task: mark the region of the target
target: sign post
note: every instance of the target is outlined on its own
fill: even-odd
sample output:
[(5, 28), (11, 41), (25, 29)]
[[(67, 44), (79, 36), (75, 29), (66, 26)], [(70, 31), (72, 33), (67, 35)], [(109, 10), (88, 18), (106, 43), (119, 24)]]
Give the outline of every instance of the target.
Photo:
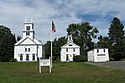
[(44, 66), (48, 66), (49, 67), (49, 71), (51, 74), (51, 60), (49, 56), (49, 59), (39, 59), (39, 73), (41, 73), (42, 72), (41, 67)]

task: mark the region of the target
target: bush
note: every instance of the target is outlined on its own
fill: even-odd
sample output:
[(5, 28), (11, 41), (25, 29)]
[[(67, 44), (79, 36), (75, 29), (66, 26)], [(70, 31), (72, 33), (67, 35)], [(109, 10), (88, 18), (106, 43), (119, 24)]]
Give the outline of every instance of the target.
[(125, 58), (123, 58), (119, 61), (125, 61)]
[(83, 62), (87, 61), (87, 60), (86, 56), (78, 55), (73, 57), (73, 61), (78, 62)]
[(17, 62), (17, 59), (12, 59), (8, 62)]

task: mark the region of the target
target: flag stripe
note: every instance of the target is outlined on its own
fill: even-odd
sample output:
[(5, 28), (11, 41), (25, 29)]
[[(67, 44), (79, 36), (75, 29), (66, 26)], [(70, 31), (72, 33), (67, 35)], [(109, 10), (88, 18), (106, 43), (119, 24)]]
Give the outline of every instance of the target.
[(52, 32), (56, 32), (56, 28), (54, 22), (52, 20)]

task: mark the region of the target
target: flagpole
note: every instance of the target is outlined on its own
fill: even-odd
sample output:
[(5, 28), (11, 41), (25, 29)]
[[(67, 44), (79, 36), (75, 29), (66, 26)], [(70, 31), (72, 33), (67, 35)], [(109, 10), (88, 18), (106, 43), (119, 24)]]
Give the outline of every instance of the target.
[(52, 24), (51, 35), (51, 70), (52, 68), (52, 33), (55, 32), (56, 32), (55, 26), (53, 21), (52, 20)]
[(52, 30), (51, 32), (51, 69), (52, 67)]

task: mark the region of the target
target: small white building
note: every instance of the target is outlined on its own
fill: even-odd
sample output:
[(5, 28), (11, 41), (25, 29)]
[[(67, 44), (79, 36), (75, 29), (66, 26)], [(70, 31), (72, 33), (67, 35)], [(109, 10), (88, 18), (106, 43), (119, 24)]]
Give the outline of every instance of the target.
[(87, 52), (88, 56), (87, 54), (88, 58), (88, 61), (99, 62), (104, 62), (109, 61), (109, 55), (108, 48), (98, 48)]
[(61, 47), (61, 57), (60, 57), (62, 62), (69, 61), (73, 61), (73, 57), (77, 55), (80, 55), (80, 46), (79, 46), (74, 43), (73, 42), (72, 35), (69, 35), (68, 38), (67, 43)]
[(42, 43), (35, 39), (35, 37), (34, 24), (31, 22), (26, 22), (24, 23), (23, 38), (16, 43), (14, 47), (14, 59), (18, 59), (16, 60), (20, 62), (28, 61), (26, 62), (33, 61), (37, 61), (38, 56), (39, 57), (42, 57), (42, 45), (43, 47)]

